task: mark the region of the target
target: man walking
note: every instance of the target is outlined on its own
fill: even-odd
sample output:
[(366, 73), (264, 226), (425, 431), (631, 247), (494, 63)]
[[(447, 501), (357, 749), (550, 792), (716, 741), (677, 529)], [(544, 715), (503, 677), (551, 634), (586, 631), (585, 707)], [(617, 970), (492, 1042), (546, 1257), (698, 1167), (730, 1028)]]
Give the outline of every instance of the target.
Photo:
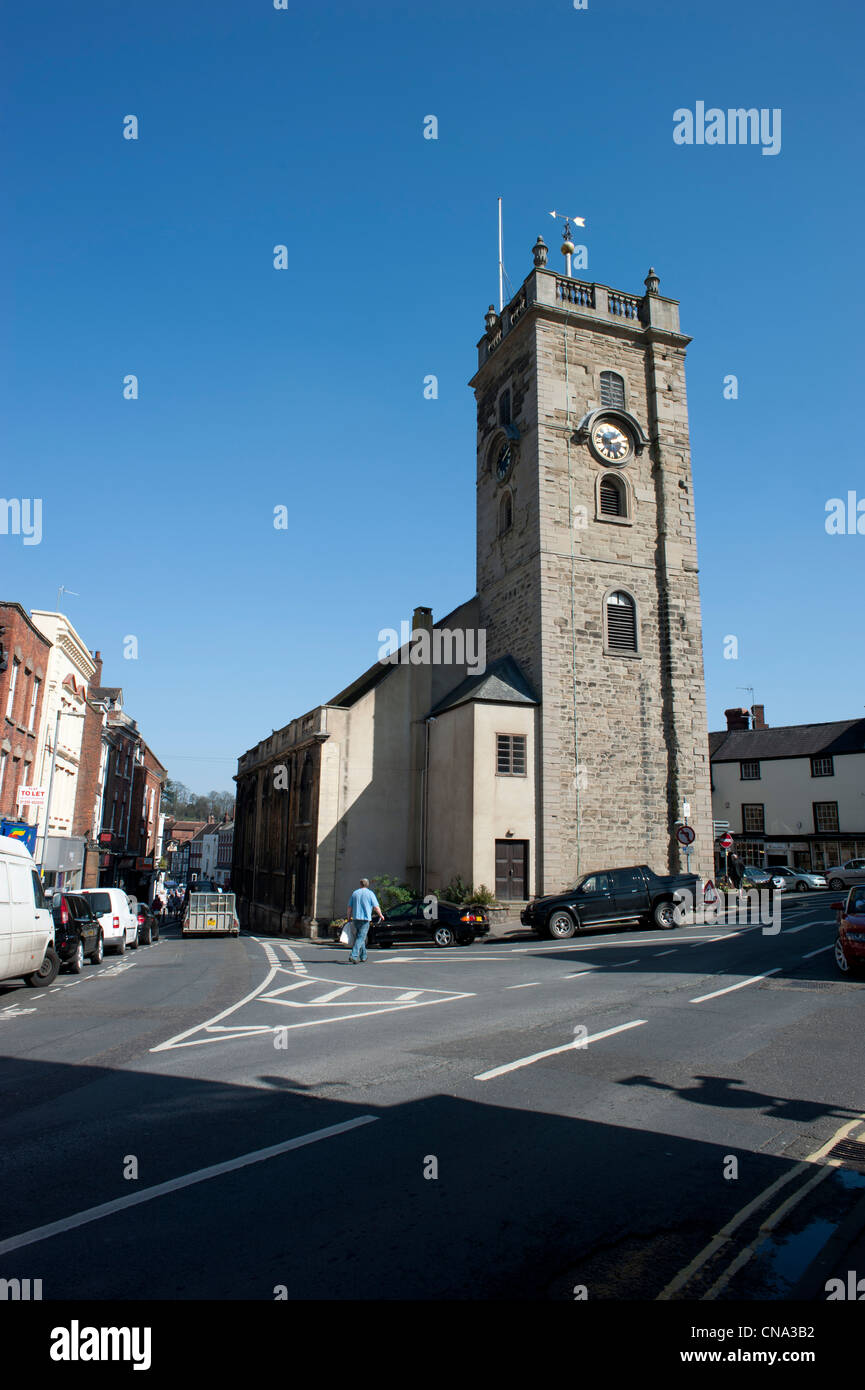
[(383, 920), (383, 914), (376, 897), (370, 888), (368, 878), (361, 878), (360, 887), (352, 893), (348, 907), (348, 917), (352, 921), (355, 931), (355, 940), (349, 958), (350, 963), (365, 963), (367, 958), (366, 941), (373, 911), (379, 920)]

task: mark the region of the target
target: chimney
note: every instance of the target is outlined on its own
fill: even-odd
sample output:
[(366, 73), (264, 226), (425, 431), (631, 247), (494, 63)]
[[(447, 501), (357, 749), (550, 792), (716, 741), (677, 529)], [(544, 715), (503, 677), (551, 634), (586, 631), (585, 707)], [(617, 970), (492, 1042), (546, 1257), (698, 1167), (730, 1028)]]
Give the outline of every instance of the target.
[(753, 722), (752, 727), (755, 729), (763, 729), (768, 728), (764, 715), (764, 706), (755, 704), (752, 708), (751, 712), (753, 717)]
[(724, 710), (728, 731), (739, 730), (747, 730), (749, 727), (749, 713), (747, 709), (741, 708)]
[(95, 688), (101, 687), (102, 683), (102, 677), (103, 661), (100, 650), (92, 652), (92, 659), (96, 667), (94, 675), (90, 684)]

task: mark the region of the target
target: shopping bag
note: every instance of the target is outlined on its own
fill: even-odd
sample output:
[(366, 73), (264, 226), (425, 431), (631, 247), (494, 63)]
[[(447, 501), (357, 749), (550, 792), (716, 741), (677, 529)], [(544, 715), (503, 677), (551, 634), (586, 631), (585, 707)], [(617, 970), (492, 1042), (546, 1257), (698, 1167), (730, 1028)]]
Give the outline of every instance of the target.
[(355, 943), (356, 930), (352, 921), (347, 921), (343, 926), (339, 938), (340, 944), (346, 945), (351, 948)]

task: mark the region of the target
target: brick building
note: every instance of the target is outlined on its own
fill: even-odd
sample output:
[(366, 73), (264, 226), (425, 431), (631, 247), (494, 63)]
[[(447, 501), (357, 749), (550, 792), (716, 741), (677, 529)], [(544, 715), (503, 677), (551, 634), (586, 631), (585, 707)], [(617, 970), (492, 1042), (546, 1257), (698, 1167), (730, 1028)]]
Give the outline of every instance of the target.
[(81, 887), (96, 887), (99, 882), (99, 846), (108, 752), (108, 743), (106, 735), (107, 713), (110, 706), (101, 685), (102, 675), (102, 658), (99, 650), (92, 653), (95, 670), (87, 692), (72, 831), (73, 836), (83, 838), (85, 842), (85, 853)]
[(515, 905), (531, 894), (556, 891), (589, 870), (645, 862), (661, 873), (689, 866), (674, 832), (686, 815), (697, 834), (689, 867), (708, 877), (712, 872), (712, 819), (695, 525), (684, 368), (688, 337), (680, 332), (678, 303), (659, 294), (659, 278), (650, 270), (642, 296), (623, 293), (547, 269), (547, 248), (537, 239), (534, 269), (502, 312), (488, 311), (472, 384), (477, 402), (477, 595), (436, 623), (429, 608), (416, 608), (409, 633), (330, 701), (275, 732), (238, 759), (233, 881), (244, 921), (280, 930), (311, 932), (341, 913), (360, 875), (391, 874), (421, 891), (440, 891), (456, 874)]
[(145, 742), (139, 738), (133, 772), (131, 807), (127, 835), (127, 854), (135, 860), (129, 871), (128, 891), (140, 899), (148, 901), (152, 895), (152, 885), (159, 871), (160, 837), (160, 807), (162, 788), (168, 773)]
[(39, 731), (41, 726), (51, 643), (19, 604), (13, 601), (1, 601), (0, 620), (4, 668), (0, 672), (0, 817), (36, 824), (37, 808), (20, 808), (17, 798), (19, 787), (35, 785), (39, 770)]

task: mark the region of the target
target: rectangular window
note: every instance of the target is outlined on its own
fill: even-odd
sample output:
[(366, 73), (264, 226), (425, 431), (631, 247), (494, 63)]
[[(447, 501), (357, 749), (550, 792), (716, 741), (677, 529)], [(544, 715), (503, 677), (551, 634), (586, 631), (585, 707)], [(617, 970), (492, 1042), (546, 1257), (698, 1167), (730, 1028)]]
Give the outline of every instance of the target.
[(761, 776), (760, 763), (758, 760), (740, 762), (740, 780), (760, 780)]
[(826, 757), (811, 757), (811, 774), (812, 778), (819, 777), (834, 776), (834, 764), (832, 756)]
[(28, 729), (32, 731), (35, 727), (35, 719), (40, 687), (41, 682), (39, 678), (34, 676), (33, 680), (31, 704), (28, 719)]
[(13, 658), (7, 702), (6, 711), (6, 717), (10, 719), (12, 718), (17, 682), (18, 674), (20, 663), (17, 659)]
[(814, 821), (815, 833), (837, 833), (839, 829), (838, 808), (838, 802), (818, 802), (813, 804)]
[(6, 750), (0, 752), (0, 794), (2, 794), (3, 787), (5, 779), (6, 768), (8, 757)]
[(742, 808), (743, 820), (743, 833), (748, 834), (764, 834), (764, 804), (743, 804)]
[(522, 735), (497, 734), (497, 775), (526, 776), (526, 737)]

